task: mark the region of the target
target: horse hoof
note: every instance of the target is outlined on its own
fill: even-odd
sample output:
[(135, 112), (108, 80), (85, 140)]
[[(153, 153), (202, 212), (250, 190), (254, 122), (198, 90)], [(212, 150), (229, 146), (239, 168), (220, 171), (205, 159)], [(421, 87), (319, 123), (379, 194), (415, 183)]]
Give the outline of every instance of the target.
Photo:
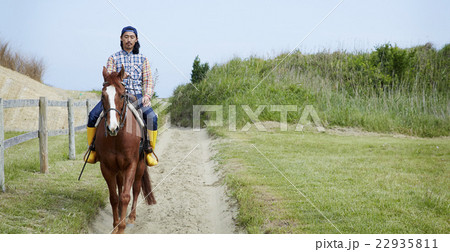
[(132, 223), (128, 223), (126, 226), (126, 228), (133, 228), (134, 226), (134, 224)]

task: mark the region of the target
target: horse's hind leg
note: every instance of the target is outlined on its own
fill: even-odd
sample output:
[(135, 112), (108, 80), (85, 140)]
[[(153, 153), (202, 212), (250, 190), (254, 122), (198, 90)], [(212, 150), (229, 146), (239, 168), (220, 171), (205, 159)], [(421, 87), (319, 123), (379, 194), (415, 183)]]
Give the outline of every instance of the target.
[(135, 223), (136, 215), (136, 210), (138, 197), (140, 193), (141, 189), (141, 179), (135, 178), (135, 180), (133, 186), (133, 199), (131, 211), (127, 222), (129, 224), (133, 224)]
[(133, 201), (131, 211), (127, 223), (131, 224), (135, 224), (136, 214), (137, 202), (139, 194), (140, 194), (142, 181), (143, 172), (146, 168), (143, 164), (143, 162), (140, 162), (136, 165), (138, 166), (136, 170), (135, 179), (133, 185)]
[[(116, 175), (116, 179), (118, 191), (119, 199), (120, 199), (122, 193), (123, 187), (123, 180), (122, 173), (121, 175), (120, 173)], [(121, 216), (122, 207), (122, 203), (123, 202), (119, 201), (118, 210), (118, 215)]]

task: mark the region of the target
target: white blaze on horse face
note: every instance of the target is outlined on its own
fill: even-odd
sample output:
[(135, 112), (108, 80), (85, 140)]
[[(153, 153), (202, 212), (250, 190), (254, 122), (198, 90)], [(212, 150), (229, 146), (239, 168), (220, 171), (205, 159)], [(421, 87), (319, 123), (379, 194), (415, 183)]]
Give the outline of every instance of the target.
[[(115, 109), (116, 109), (115, 102), (115, 100), (116, 90), (114, 86), (108, 86), (106, 89), (106, 93), (108, 94), (108, 98), (110, 106), (110, 108)], [(110, 130), (114, 130), (119, 128), (119, 123), (118, 123), (116, 115), (117, 115), (117, 111), (113, 110), (110, 110), (109, 113), (109, 128)]]

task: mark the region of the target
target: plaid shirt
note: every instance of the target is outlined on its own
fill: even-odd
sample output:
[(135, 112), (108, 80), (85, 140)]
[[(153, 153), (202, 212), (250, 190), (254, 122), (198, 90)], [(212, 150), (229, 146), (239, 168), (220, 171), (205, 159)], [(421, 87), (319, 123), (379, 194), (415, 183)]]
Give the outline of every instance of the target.
[(140, 54), (134, 54), (131, 52), (129, 53), (124, 50), (121, 50), (108, 58), (107, 65), (107, 69), (108, 73), (121, 71), (122, 63), (124, 67), (129, 76), (128, 78), (124, 79), (124, 84), (125, 82), (127, 92), (134, 95), (139, 94), (147, 95), (151, 98), (153, 94), (154, 89), (153, 83), (149, 61), (144, 55)]

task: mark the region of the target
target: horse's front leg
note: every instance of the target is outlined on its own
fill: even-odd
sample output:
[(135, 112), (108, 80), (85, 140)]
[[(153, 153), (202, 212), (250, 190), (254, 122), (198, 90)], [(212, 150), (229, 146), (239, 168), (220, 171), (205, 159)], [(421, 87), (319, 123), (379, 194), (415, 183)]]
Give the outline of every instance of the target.
[(127, 168), (123, 178), (123, 190), (119, 200), (120, 200), (121, 205), (121, 209), (120, 220), (118, 226), (118, 232), (123, 234), (126, 226), (126, 221), (125, 221), (127, 213), (127, 208), (130, 201), (130, 196), (131, 186), (133, 185), (135, 176), (136, 168), (136, 164), (132, 165), (131, 165)]
[(112, 208), (113, 218), (113, 229), (112, 233), (116, 233), (118, 232), (118, 228), (117, 227), (119, 223), (118, 204), (119, 206), (119, 196), (117, 195), (117, 191), (116, 174), (114, 174), (109, 170), (108, 170), (106, 166), (101, 163), (100, 162), (101, 168), (101, 170), (102, 174), (106, 181), (109, 190), (110, 198), (110, 203)]

